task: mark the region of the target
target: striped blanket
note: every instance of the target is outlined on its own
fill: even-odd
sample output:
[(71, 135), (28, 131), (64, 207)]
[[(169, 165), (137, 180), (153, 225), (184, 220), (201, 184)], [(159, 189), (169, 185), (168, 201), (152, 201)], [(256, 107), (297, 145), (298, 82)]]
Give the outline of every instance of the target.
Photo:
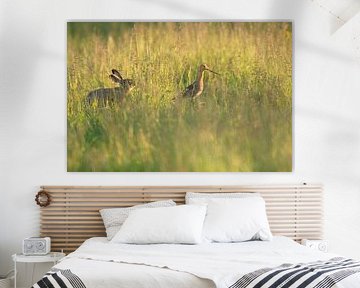
[(53, 269), (47, 273), (44, 277), (31, 287), (34, 288), (86, 288), (81, 279), (76, 275), (72, 273), (69, 269), (64, 270), (58, 269)]
[[(318, 261), (309, 263), (297, 264), (284, 264), (275, 268), (266, 268), (254, 271), (243, 276), (228, 288), (327, 288), (336, 287), (337, 283), (349, 276), (360, 272), (360, 262), (351, 259), (337, 258), (333, 258), (327, 261)], [(51, 269), (42, 279), (32, 286), (32, 288), (86, 288), (82, 280), (68, 269), (63, 270), (59, 269)]]
[(335, 286), (339, 282), (349, 276), (360, 272), (360, 262), (351, 259), (339, 258), (333, 258), (327, 261), (318, 261), (310, 263), (300, 264), (284, 264), (275, 268), (267, 268), (258, 270), (243, 276), (228, 288), (310, 288), (330, 288)]

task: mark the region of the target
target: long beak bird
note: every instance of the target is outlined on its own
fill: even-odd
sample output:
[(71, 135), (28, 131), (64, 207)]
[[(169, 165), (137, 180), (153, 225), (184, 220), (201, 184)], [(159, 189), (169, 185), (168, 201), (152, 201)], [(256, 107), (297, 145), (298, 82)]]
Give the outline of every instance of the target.
[(201, 95), (203, 91), (204, 87), (204, 72), (207, 71), (211, 72), (215, 74), (220, 75), (220, 74), (214, 71), (210, 70), (208, 66), (205, 64), (201, 64), (199, 67), (198, 71), (197, 78), (191, 85), (187, 86), (182, 95), (183, 97), (188, 98), (194, 99)]

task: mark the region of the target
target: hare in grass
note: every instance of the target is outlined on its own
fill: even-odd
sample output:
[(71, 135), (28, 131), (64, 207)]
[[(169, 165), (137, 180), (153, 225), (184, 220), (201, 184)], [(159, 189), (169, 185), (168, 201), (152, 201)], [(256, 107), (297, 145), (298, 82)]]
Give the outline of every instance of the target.
[(112, 69), (112, 74), (109, 75), (110, 79), (114, 82), (120, 86), (113, 88), (100, 88), (92, 91), (87, 95), (86, 99), (88, 104), (91, 105), (95, 103), (100, 106), (105, 106), (112, 103), (121, 103), (124, 99), (126, 95), (130, 93), (130, 92), (135, 86), (135, 82), (131, 79), (123, 79), (123, 78), (118, 70)]

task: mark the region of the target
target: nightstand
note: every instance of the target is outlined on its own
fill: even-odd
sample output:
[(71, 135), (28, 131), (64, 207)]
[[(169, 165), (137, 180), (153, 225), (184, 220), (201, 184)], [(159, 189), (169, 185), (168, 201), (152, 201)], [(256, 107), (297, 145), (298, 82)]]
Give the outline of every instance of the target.
[(34, 284), (33, 282), (34, 272), (34, 266), (38, 263), (52, 262), (55, 265), (58, 261), (64, 257), (65, 257), (65, 253), (54, 252), (50, 252), (49, 254), (44, 255), (28, 256), (30, 255), (16, 254), (12, 255), (12, 258), (14, 262), (14, 269), (15, 273), (14, 282), (14, 288), (17, 288), (17, 263), (31, 263), (33, 264), (31, 277), (31, 284), (30, 286)]
[(327, 252), (328, 250), (328, 245), (327, 241), (323, 240), (315, 240), (303, 239), (301, 242), (301, 244), (312, 249), (317, 250), (323, 252)]

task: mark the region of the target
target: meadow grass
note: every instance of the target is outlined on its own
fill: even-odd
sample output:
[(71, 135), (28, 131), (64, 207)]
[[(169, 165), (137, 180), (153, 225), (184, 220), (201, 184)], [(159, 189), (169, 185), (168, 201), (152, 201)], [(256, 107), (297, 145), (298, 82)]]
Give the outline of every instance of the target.
[[(68, 171), (197, 171), (201, 172), (240, 171), (292, 171), (292, 36), (291, 23), (95, 23), (68, 23), (67, 72), (67, 159)], [(87, 107), (85, 99), (90, 91), (100, 87), (115, 87), (108, 76), (112, 68), (118, 69), (124, 77), (134, 79), (136, 87), (126, 98), (124, 103), (103, 108)], [(206, 73), (204, 92), (196, 102), (181, 98), (174, 103), (173, 98), (196, 78), (197, 68), (203, 62), (222, 76)]]

